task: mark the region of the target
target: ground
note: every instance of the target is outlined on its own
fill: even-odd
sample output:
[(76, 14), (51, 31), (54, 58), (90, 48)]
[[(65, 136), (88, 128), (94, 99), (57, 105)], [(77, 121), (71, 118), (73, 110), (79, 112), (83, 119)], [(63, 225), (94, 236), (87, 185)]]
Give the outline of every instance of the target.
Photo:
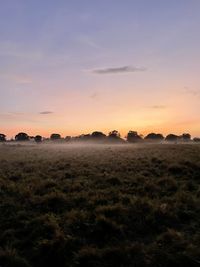
[(43, 267), (47, 266), (66, 267), (82, 266), (93, 267), (130, 267), (135, 266), (139, 267), (200, 266), (200, 145), (188, 144), (102, 145), (72, 145), (18, 144), (0, 144), (0, 267)]

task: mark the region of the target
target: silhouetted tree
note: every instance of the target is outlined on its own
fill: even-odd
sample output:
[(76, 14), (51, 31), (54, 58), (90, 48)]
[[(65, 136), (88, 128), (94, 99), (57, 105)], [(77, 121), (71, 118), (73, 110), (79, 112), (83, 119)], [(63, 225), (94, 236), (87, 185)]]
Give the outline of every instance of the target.
[(127, 141), (131, 143), (139, 142), (143, 140), (141, 136), (136, 132), (138, 131), (129, 131), (127, 135)]
[(0, 142), (5, 142), (6, 140), (6, 135), (2, 134), (0, 134)]
[(21, 132), (19, 133), (15, 136), (15, 140), (18, 141), (28, 141), (29, 139), (29, 138), (28, 134), (24, 133), (25, 132)]
[(191, 135), (188, 133), (183, 133), (181, 137), (180, 135), (180, 137), (182, 140), (188, 142), (186, 141), (191, 141)]
[(84, 134), (83, 137), (83, 139), (88, 140), (90, 140), (91, 136), (90, 134)]
[(110, 132), (109, 133), (108, 137), (111, 138), (117, 139), (120, 138), (120, 133), (116, 130), (114, 130)]
[(91, 135), (89, 134), (82, 134), (71, 138), (71, 141), (79, 142), (79, 141), (83, 142), (81, 141), (89, 141), (91, 137)]
[(171, 141), (175, 142), (178, 141), (179, 138), (180, 137), (174, 134), (170, 134), (168, 135), (167, 135), (165, 139), (166, 141), (170, 141), (171, 143)]
[(66, 142), (72, 141), (70, 140), (72, 139), (71, 136), (66, 136), (65, 139)]
[(61, 135), (56, 133), (52, 133), (54, 134), (51, 134), (50, 139), (53, 141), (60, 140), (61, 139)]
[(38, 143), (42, 142), (42, 136), (38, 135), (37, 134), (34, 138), (35, 142)]
[(151, 133), (149, 134), (145, 137), (145, 140), (152, 141), (162, 141), (164, 138), (162, 134)]
[(200, 138), (196, 137), (192, 139), (194, 140), (192, 141), (196, 142), (200, 142)]
[(163, 135), (159, 133), (158, 135), (157, 133), (157, 139), (162, 140), (164, 140), (164, 136)]
[(97, 131), (96, 131), (92, 133), (91, 136), (92, 138), (96, 140), (96, 139), (98, 140), (102, 139), (101, 140), (106, 138), (106, 135), (104, 133)]
[(89, 141), (91, 137), (91, 135), (89, 134), (80, 134), (82, 135), (78, 136), (78, 139), (81, 141)]
[(109, 131), (108, 140), (112, 142), (121, 143), (126, 142), (120, 137), (120, 133), (116, 130), (114, 130), (110, 132)]

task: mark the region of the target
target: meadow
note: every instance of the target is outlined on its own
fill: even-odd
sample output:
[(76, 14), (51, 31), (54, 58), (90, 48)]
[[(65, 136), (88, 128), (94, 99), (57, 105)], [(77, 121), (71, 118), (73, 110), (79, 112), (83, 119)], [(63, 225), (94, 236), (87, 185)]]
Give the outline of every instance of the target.
[(13, 143), (0, 145), (0, 267), (43, 267), (47, 266), (66, 267), (84, 266), (91, 267), (166, 267), (170, 266), (183, 267), (200, 266), (200, 144), (141, 144), (109, 145), (33, 144)]

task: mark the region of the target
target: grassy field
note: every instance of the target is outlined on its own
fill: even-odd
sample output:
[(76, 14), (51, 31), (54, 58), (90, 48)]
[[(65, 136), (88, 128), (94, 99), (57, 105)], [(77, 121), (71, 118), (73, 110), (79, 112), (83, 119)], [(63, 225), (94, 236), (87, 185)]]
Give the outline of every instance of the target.
[(43, 267), (47, 266), (66, 267), (82, 266), (93, 267), (106, 267), (110, 266), (119, 267), (165, 267), (169, 266), (184, 267), (200, 266), (200, 145), (180, 144), (150, 145), (82, 145), (37, 145), (9, 144), (0, 146), (0, 267)]

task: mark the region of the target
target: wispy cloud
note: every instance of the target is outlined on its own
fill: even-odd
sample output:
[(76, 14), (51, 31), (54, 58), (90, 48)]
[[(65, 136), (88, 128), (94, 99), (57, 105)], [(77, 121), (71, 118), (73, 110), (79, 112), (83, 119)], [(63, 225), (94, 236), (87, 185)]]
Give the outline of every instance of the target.
[(168, 107), (164, 105), (152, 105), (154, 106), (150, 106), (149, 108), (156, 109), (164, 109)]
[(41, 111), (43, 112), (39, 112), (39, 114), (46, 115), (54, 113), (51, 111)]
[(4, 121), (9, 121), (15, 123), (19, 123), (23, 122), (21, 123), (27, 122), (36, 123), (39, 121), (35, 120), (35, 119), (32, 113), (13, 112), (0, 112), (0, 119)]
[(190, 87), (185, 86), (184, 89), (184, 93), (185, 93), (195, 96), (200, 96), (200, 90), (191, 89)]
[(22, 117), (24, 114), (25, 113), (17, 112), (0, 112), (0, 118), (3, 119), (16, 119), (18, 117)]
[(30, 49), (26, 49), (21, 45), (15, 43), (7, 42), (0, 42), (0, 55), (6, 56), (8, 57), (12, 57), (29, 60), (39, 60), (43, 58), (43, 53), (41, 53), (41, 51), (32, 50)]
[(101, 48), (92, 38), (86, 35), (79, 35), (77, 38), (79, 42), (92, 48), (98, 49)]
[(17, 84), (21, 85), (25, 85), (32, 84), (33, 82), (32, 78), (27, 76), (21, 75), (10, 75), (12, 76), (8, 77), (8, 79), (13, 81)]
[(96, 92), (95, 92), (91, 94), (90, 97), (92, 99), (96, 99), (97, 98), (99, 94)]
[(24, 75), (12, 74), (13, 73), (0, 72), (0, 79), (4, 79), (4, 80), (13, 82), (19, 85), (23, 85), (32, 84), (33, 82), (32, 78), (28, 76)]
[(143, 72), (147, 70), (146, 68), (142, 67), (126, 66), (120, 66), (122, 67), (118, 67), (104, 68), (96, 69), (92, 70), (92, 73), (99, 74), (118, 74), (122, 73), (139, 72)]

